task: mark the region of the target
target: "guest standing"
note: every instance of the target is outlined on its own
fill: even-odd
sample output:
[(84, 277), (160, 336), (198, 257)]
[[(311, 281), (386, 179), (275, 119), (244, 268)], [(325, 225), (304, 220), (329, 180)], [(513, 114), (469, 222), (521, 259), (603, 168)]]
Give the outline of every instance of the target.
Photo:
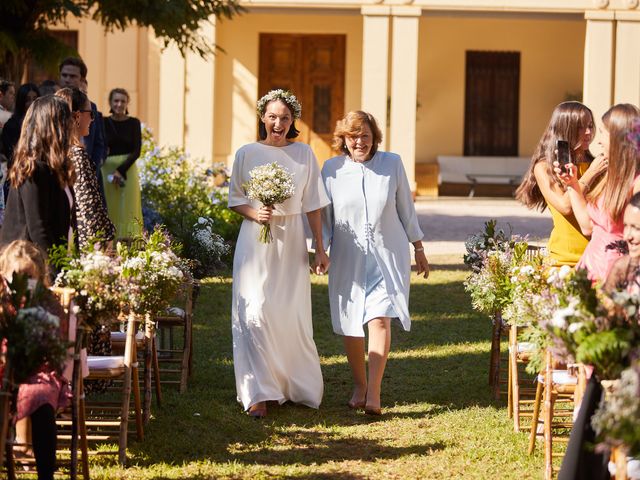
[(8, 163), (9, 170), (12, 163), (14, 150), (20, 136), (20, 133), (26, 112), (35, 99), (41, 96), (38, 88), (35, 84), (27, 83), (19, 87), (16, 96), (15, 108), (12, 116), (7, 122), (2, 130), (2, 140), (3, 152), (7, 159)]
[[(258, 101), (260, 141), (241, 147), (236, 153), (231, 180), (228, 206), (245, 217), (237, 241), (233, 265), (232, 322), (234, 366), (238, 399), (253, 417), (265, 417), (267, 401), (290, 401), (318, 408), (322, 400), (323, 384), (318, 353), (313, 338), (308, 257), (301, 213), (306, 213), (317, 245), (315, 258), (316, 272), (325, 272), (330, 262), (323, 248), (320, 209), (329, 203), (323, 188), (316, 159), (309, 145), (290, 141), (298, 135), (294, 120), (300, 119), (301, 107), (294, 95), (284, 90), (272, 90)], [(248, 180), (252, 168), (276, 162), (293, 174), (295, 192), (291, 198), (270, 208), (246, 197), (243, 186)], [(271, 223), (272, 243), (264, 244), (258, 241), (260, 229), (267, 222)]]
[(14, 83), (9, 81), (0, 79), (0, 132), (4, 125), (12, 115), (14, 109), (15, 99), (15, 87)]
[(568, 141), (570, 148), (572, 161), (577, 167), (580, 184), (586, 191), (604, 170), (604, 162), (601, 156), (595, 162), (589, 148), (594, 136), (594, 122), (591, 110), (582, 103), (571, 101), (561, 103), (554, 109), (550, 121), (535, 150), (528, 170), (516, 193), (516, 198), (529, 208), (543, 211), (547, 207), (552, 215), (553, 225), (548, 244), (549, 255), (559, 265), (575, 266), (585, 249), (589, 240), (582, 232), (573, 212), (567, 190), (553, 169), (553, 163), (556, 159), (556, 144), (558, 140)]
[(605, 174), (586, 194), (578, 179), (575, 165), (570, 164), (565, 174), (555, 161), (555, 171), (567, 187), (573, 211), (583, 234), (592, 236), (576, 268), (586, 268), (592, 281), (604, 281), (607, 277), (612, 265), (622, 255), (615, 244), (623, 241), (623, 214), (631, 196), (640, 190), (640, 155), (629, 135), (635, 122), (640, 121), (640, 109), (630, 104), (619, 104), (610, 108), (602, 117), (603, 127), (601, 131), (602, 161), (606, 168)]
[(137, 118), (129, 116), (128, 107), (130, 98), (128, 92), (120, 87), (110, 91), (109, 100), (111, 116), (104, 118), (104, 127), (108, 149), (108, 156), (102, 168), (102, 176), (104, 183), (104, 190), (110, 217), (116, 227), (118, 238), (133, 237), (141, 233), (142, 225), (141, 195), (138, 170), (135, 162), (140, 157), (141, 145), (141, 124)]
[(68, 104), (62, 99), (52, 96), (37, 98), (27, 111), (22, 128), (22, 133), (14, 155), (14, 162), (9, 174), (10, 188), (3, 227), (0, 233), (0, 246), (19, 239), (31, 241), (46, 252), (54, 245), (71, 245), (75, 224), (74, 201), (72, 187), (75, 180), (75, 169), (67, 154), (72, 141), (72, 128), (73, 118)]
[(99, 240), (107, 243), (115, 238), (115, 229), (113, 224), (110, 220), (106, 209), (103, 203), (93, 165), (81, 143), (81, 139), (88, 134), (90, 125), (94, 118), (94, 114), (87, 96), (78, 89), (63, 88), (57, 91), (55, 95), (66, 100), (72, 111), (73, 122), (72, 137), (72, 144), (69, 152), (69, 156), (74, 166), (76, 173), (76, 181), (74, 187), (76, 203), (77, 237), (79, 246), (84, 247), (92, 240)]
[[(405, 330), (409, 331), (411, 322), (408, 309), (411, 263), (408, 243), (413, 243), (417, 272), (427, 278), (429, 267), (422, 244), (423, 233), (420, 229), (408, 180), (400, 156), (377, 150), (383, 136), (374, 117), (366, 112), (352, 111), (338, 122), (334, 134), (334, 149), (343, 153), (326, 161), (322, 170), (322, 176), (331, 204), (325, 210), (330, 240), (332, 267), (329, 273), (329, 298), (334, 332), (342, 336), (354, 382), (354, 390), (348, 405), (352, 408), (364, 408), (366, 413), (381, 415), (381, 384), (390, 347), (390, 319), (398, 319)], [(369, 333), (368, 358), (368, 381), (365, 366), (365, 324)]]
[[(89, 157), (93, 162), (101, 193), (103, 197), (101, 173), (100, 169), (103, 164), (107, 154), (107, 149), (103, 127), (102, 114), (99, 112), (95, 103), (91, 102), (91, 109), (95, 118), (90, 127), (89, 134), (83, 138), (83, 143)], [(81, 89), (82, 80), (87, 78), (88, 70), (86, 65), (82, 59), (78, 57), (67, 57), (59, 65), (60, 87), (76, 88)]]

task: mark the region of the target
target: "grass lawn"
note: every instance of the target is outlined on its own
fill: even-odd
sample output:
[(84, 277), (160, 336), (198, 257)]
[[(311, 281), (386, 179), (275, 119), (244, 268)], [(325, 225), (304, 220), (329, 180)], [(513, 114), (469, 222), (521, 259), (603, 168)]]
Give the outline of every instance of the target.
[(243, 414), (236, 400), (232, 360), (230, 318), (231, 278), (210, 279), (204, 284), (196, 309), (194, 375), (184, 396), (166, 388), (163, 408), (156, 408), (143, 443), (130, 443), (128, 469), (121, 469), (104, 457), (92, 463), (92, 479), (231, 478), (424, 478), (514, 479), (541, 478), (543, 461), (540, 447), (532, 458), (526, 455), (527, 434), (515, 434), (503, 401), (492, 401), (487, 383), (491, 327), (489, 320), (474, 313), (462, 285), (467, 273), (459, 257), (431, 257), (432, 273), (428, 281), (413, 276), (410, 304), (413, 322), (411, 333), (404, 332), (394, 325), (391, 352), (383, 385), (383, 417), (373, 418), (345, 407), (351, 393), (350, 374), (340, 339), (332, 333), (325, 277), (313, 277), (312, 284), (315, 338), (321, 358), (325, 385), (324, 401), (319, 411), (294, 405), (270, 406), (266, 420), (257, 421)]

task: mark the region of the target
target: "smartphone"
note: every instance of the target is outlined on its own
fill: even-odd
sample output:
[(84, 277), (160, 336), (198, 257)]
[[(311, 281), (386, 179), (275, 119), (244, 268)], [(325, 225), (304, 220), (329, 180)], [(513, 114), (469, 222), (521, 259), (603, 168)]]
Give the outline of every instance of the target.
[(563, 172), (566, 172), (566, 165), (571, 162), (571, 155), (568, 141), (561, 140), (557, 140), (556, 146), (557, 154), (557, 160)]

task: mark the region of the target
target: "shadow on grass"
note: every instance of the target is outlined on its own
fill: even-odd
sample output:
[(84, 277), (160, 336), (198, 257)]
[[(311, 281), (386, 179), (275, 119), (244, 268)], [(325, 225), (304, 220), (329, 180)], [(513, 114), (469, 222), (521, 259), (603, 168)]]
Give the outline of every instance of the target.
[[(346, 361), (325, 361), (322, 366), (325, 390), (323, 403), (319, 411), (295, 405), (270, 406), (267, 420), (256, 421), (245, 415), (237, 402), (233, 369), (230, 318), (231, 282), (226, 279), (204, 283), (197, 309), (194, 327), (194, 373), (186, 393), (181, 395), (169, 388), (164, 390), (163, 408), (154, 407), (154, 417), (146, 430), (145, 442), (131, 444), (130, 453), (134, 464), (149, 465), (164, 463), (178, 465), (202, 461), (243, 464), (286, 465), (399, 458), (408, 455), (425, 455), (444, 448), (443, 444), (417, 439), (409, 446), (397, 447), (374, 439), (357, 436), (342, 428), (370, 424), (393, 429), (393, 419), (410, 418), (420, 422), (447, 412), (473, 406), (489, 407), (494, 405), (487, 384), (487, 374), (490, 322), (472, 313), (461, 280), (438, 284), (420, 283), (412, 286), (411, 309), (415, 319), (411, 333), (394, 326), (392, 336), (392, 351), (383, 382), (383, 417), (371, 417), (347, 408), (346, 403), (351, 393), (351, 374)], [(342, 341), (332, 331), (328, 305), (326, 279), (312, 284), (314, 336), (321, 358), (344, 356)], [(323, 473), (312, 478), (360, 478)], [(486, 350), (478, 352), (476, 342), (486, 342)], [(190, 478), (199, 478), (196, 471)]]

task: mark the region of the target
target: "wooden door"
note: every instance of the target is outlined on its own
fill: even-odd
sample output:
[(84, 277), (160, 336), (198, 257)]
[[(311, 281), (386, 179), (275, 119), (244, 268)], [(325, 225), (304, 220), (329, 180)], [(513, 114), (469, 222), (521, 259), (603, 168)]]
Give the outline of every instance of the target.
[(344, 113), (345, 35), (338, 35), (260, 34), (259, 96), (274, 88), (288, 89), (296, 95), (302, 105), (302, 120), (297, 121), (296, 126), (301, 131), (297, 140), (310, 144), (321, 164), (336, 153), (331, 150), (331, 141), (336, 122)]
[(520, 79), (520, 52), (511, 52), (466, 51), (466, 88), (465, 111), (464, 154), (470, 156), (518, 156), (519, 83)]

